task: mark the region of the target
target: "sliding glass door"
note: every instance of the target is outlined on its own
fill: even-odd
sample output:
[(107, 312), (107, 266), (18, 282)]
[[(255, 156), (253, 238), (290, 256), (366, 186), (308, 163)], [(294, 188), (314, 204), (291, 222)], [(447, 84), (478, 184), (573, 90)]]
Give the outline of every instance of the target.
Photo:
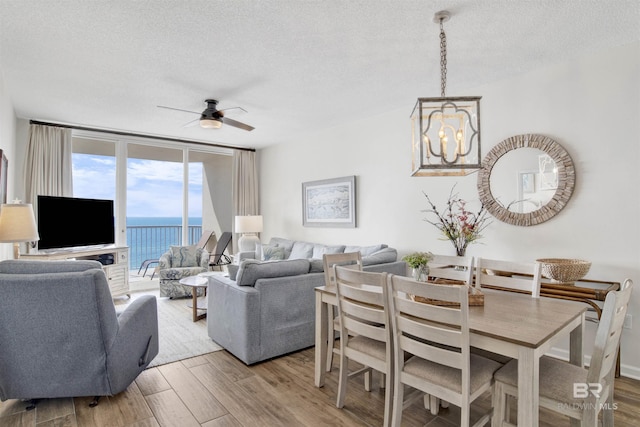
[[(224, 231), (231, 231), (232, 219), (231, 177), (232, 159), (230, 151), (223, 153), (206, 148), (190, 147), (184, 144), (165, 144), (152, 141), (126, 140), (116, 137), (74, 135), (73, 143), (73, 170), (74, 196), (79, 197), (116, 200), (116, 230), (117, 242), (129, 246), (131, 272), (136, 273), (142, 262), (147, 259), (157, 259), (172, 245), (185, 245), (198, 243), (204, 230), (213, 231), (217, 237)], [(212, 239), (207, 248), (212, 250), (216, 239)]]

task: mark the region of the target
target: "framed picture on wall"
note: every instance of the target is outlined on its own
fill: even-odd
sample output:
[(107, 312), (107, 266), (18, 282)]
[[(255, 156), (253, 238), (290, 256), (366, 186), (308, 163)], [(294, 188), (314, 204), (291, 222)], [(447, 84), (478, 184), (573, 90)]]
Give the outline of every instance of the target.
[(302, 184), (303, 208), (303, 226), (316, 227), (345, 227), (356, 228), (356, 205), (355, 176), (348, 176), (339, 178), (307, 182)]
[(0, 150), (0, 159), (1, 157), (0, 166), (0, 203), (5, 204), (7, 203), (7, 180), (8, 160), (4, 154), (3, 150)]

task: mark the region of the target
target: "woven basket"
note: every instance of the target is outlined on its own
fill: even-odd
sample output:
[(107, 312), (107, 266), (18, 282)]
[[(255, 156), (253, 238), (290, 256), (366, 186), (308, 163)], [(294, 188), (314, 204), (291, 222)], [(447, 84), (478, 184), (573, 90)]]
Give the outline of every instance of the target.
[(571, 284), (583, 278), (588, 272), (592, 262), (581, 260), (573, 259), (547, 258), (545, 259), (538, 259), (537, 262), (541, 263), (541, 267), (542, 275), (558, 283)]
[[(484, 306), (484, 294), (478, 289), (468, 285), (468, 306)], [(456, 303), (432, 299), (422, 297), (411, 294), (409, 296), (412, 301), (428, 304), (442, 306), (460, 306), (460, 304)], [(433, 283), (440, 284), (446, 284), (459, 285), (465, 283), (456, 280), (440, 279), (436, 279)]]

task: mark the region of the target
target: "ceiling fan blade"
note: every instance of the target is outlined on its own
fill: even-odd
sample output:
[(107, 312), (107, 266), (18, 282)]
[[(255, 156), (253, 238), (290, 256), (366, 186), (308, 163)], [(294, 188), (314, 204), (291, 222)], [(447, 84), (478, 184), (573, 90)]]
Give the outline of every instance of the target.
[(193, 111), (176, 108), (164, 106), (157, 105), (159, 106), (156, 107), (160, 108), (172, 110), (178, 111), (201, 115), (201, 112), (195, 112)]
[(249, 113), (244, 108), (240, 107), (229, 107), (231, 108), (227, 108), (219, 110), (217, 110), (221, 112), (225, 112), (225, 113), (231, 110), (236, 110), (238, 109), (244, 112), (245, 113)]
[(255, 128), (251, 126), (237, 121), (226, 117), (222, 117), (222, 120), (224, 124), (239, 128), (244, 130), (251, 131)]
[(183, 127), (191, 127), (195, 126), (199, 124), (200, 118), (197, 118), (191, 121), (190, 121), (183, 125)]

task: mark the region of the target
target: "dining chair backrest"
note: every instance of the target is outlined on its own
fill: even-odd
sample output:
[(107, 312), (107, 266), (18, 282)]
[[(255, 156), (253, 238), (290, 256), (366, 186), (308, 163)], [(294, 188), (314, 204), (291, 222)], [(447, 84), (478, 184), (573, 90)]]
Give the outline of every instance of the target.
[(323, 262), (325, 281), (325, 286), (335, 286), (335, 277), (333, 267), (334, 265), (349, 266), (354, 269), (358, 270), (362, 270), (362, 258), (360, 252), (346, 252), (348, 253), (328, 254), (323, 254)]
[[(633, 284), (630, 279), (626, 279), (623, 283), (619, 291), (611, 292), (607, 293), (602, 313), (597, 330), (587, 378), (587, 382), (593, 384), (606, 384), (606, 388), (612, 386), (611, 381), (614, 369), (622, 331), (626, 314), (632, 291)], [(606, 394), (606, 390), (602, 390), (602, 395)]]
[(434, 254), (431, 260), (428, 264), (429, 270), (429, 277), (436, 279), (443, 279), (459, 281), (463, 282), (468, 285), (473, 285), (473, 266), (474, 258), (471, 256), (454, 256)]
[(347, 266), (333, 265), (336, 284), (336, 291), (338, 302), (338, 311), (340, 319), (341, 337), (345, 338), (347, 348), (349, 336), (355, 336), (364, 337), (385, 343), (391, 342), (391, 333), (386, 307), (387, 290), (386, 286), (387, 278), (387, 273), (367, 272), (352, 269)]
[[(418, 282), (405, 277), (393, 275), (389, 279), (389, 306), (395, 350), (396, 376), (402, 372), (405, 352), (438, 364), (451, 367), (461, 371), (460, 393), (444, 392), (441, 386), (433, 385), (433, 392), (443, 399), (456, 405), (464, 404), (463, 396), (469, 396), (470, 384), (470, 356), (468, 314), (468, 289), (466, 285), (449, 285)], [(441, 301), (444, 305), (433, 305), (415, 301), (406, 295)], [(428, 385), (423, 391), (431, 393)]]
[(475, 287), (488, 287), (527, 293), (536, 298), (540, 297), (541, 277), (541, 268), (540, 263), (534, 262), (518, 262), (488, 259), (480, 257), (476, 259), (475, 282)]
[(336, 282), (336, 289), (338, 312), (340, 327), (340, 366), (339, 383), (336, 406), (341, 409), (344, 404), (348, 379), (348, 361), (353, 360), (363, 365), (368, 369), (371, 368), (383, 374), (385, 383), (384, 426), (390, 426), (392, 407), (392, 384), (394, 363), (393, 359), (391, 329), (387, 306), (388, 297), (387, 284), (387, 273), (367, 272), (356, 270), (347, 266), (334, 265), (333, 269)]

